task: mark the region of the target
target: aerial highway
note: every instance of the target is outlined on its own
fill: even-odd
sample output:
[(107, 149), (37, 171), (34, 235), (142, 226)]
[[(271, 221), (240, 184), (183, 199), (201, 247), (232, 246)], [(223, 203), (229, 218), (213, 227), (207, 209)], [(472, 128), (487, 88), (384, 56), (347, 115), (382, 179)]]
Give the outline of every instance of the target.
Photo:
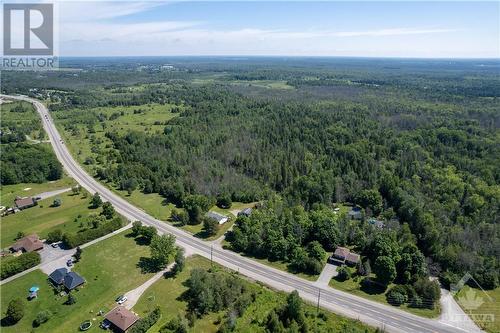
[(373, 326), (379, 327), (388, 332), (410, 332), (421, 333), (442, 332), (446, 333), (467, 332), (456, 327), (445, 324), (437, 320), (420, 317), (403, 311), (393, 307), (378, 303), (327, 287), (318, 287), (314, 282), (303, 279), (289, 273), (281, 271), (257, 262), (221, 247), (216, 243), (204, 241), (193, 236), (188, 233), (169, 224), (154, 218), (107, 188), (91, 176), (74, 160), (59, 133), (47, 109), (40, 101), (24, 96), (14, 96), (0, 95), (4, 97), (27, 101), (33, 104), (42, 119), (44, 128), (48, 134), (50, 141), (57, 156), (68, 174), (87, 190), (92, 193), (98, 192), (103, 199), (112, 203), (116, 211), (132, 221), (140, 221), (144, 224), (153, 226), (161, 233), (168, 233), (174, 235), (179, 246), (186, 248), (187, 252), (200, 255), (252, 279), (263, 283), (275, 289), (289, 292), (297, 290), (302, 298), (312, 303), (339, 314), (354, 318)]

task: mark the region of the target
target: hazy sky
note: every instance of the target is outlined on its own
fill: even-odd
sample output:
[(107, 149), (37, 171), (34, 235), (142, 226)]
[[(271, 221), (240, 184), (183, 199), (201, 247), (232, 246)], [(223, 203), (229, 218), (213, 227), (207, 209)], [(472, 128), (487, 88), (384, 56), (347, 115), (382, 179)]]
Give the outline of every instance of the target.
[(212, 1), (196, 2), (162, 2), (158, 1), (136, 2), (59, 2), (59, 36), (60, 56), (162, 55), (268, 55), (345, 56), (435, 57), (500, 57), (499, 2), (409, 2), (405, 1), (381, 2), (288, 2), (216, 2)]

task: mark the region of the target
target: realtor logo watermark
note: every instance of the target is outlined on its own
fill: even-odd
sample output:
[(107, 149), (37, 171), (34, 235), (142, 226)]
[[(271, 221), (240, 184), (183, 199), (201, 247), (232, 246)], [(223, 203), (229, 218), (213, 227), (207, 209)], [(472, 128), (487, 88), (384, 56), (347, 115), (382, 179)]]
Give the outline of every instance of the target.
[[(495, 321), (495, 317), (493, 313), (484, 313), (479, 309), (487, 303), (494, 303), (495, 301), (488, 295), (477, 281), (467, 272), (458, 283), (450, 285), (450, 292), (452, 296), (456, 296), (461, 291), (465, 284), (472, 280), (477, 288), (475, 289), (469, 288), (465, 293), (461, 293), (460, 296), (456, 297), (457, 301), (462, 308), (468, 315), (456, 315), (451, 320), (459, 322), (467, 321), (470, 318), (484, 328), (493, 325)], [(476, 289), (479, 288), (479, 291)]]
[(2, 7), (3, 13), (3, 35), (2, 70), (52, 70), (58, 68), (58, 59), (56, 51), (55, 7), (53, 3), (4, 3)]

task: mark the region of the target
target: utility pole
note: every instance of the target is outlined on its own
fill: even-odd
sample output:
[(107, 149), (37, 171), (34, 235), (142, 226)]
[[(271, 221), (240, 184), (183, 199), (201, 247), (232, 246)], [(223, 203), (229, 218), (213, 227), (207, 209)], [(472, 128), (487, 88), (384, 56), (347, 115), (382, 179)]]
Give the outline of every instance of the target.
[(317, 307), (317, 313), (319, 313), (320, 300), (321, 294), (321, 290), (322, 289), (318, 288), (318, 292)]

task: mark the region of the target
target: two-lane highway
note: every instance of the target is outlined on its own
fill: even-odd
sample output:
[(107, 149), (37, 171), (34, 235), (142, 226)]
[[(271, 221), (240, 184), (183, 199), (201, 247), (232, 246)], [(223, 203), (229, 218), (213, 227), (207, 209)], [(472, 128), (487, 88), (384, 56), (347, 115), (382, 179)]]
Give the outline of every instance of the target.
[(458, 328), (446, 325), (436, 320), (419, 317), (389, 306), (377, 303), (327, 287), (319, 288), (313, 282), (305, 280), (293, 275), (264, 265), (230, 251), (223, 249), (217, 244), (201, 240), (171, 225), (155, 219), (108, 189), (84, 171), (73, 158), (64, 144), (46, 107), (38, 101), (24, 96), (10, 96), (0, 95), (2, 97), (23, 100), (33, 103), (42, 119), (44, 128), (47, 132), (56, 155), (66, 170), (79, 184), (92, 193), (98, 192), (104, 200), (111, 202), (117, 211), (132, 221), (138, 220), (145, 224), (156, 227), (159, 232), (172, 234), (176, 236), (178, 245), (184, 247), (191, 253), (195, 253), (207, 258), (211, 258), (218, 263), (250, 278), (264, 283), (273, 288), (289, 292), (297, 289), (302, 298), (314, 303), (318, 302), (324, 308), (343, 315), (360, 320), (370, 325), (381, 327), (390, 332), (407, 332), (424, 333), (439, 332), (450, 333), (461, 332)]

